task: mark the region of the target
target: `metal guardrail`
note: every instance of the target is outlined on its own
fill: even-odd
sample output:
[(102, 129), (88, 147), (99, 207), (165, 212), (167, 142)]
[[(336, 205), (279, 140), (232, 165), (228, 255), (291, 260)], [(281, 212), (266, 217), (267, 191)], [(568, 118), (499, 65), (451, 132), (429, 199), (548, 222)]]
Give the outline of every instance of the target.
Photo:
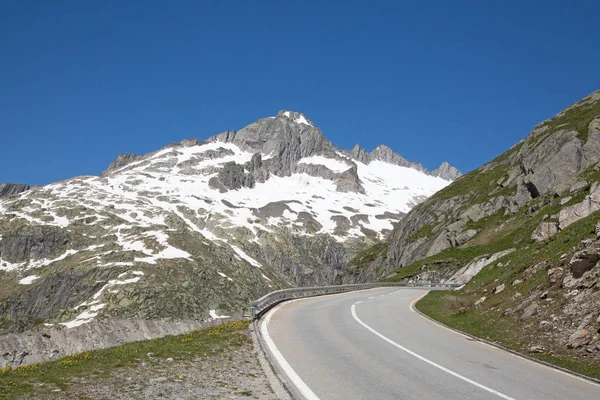
[(258, 299), (251, 302), (252, 319), (258, 319), (267, 311), (276, 305), (284, 301), (301, 298), (341, 293), (380, 287), (402, 287), (425, 288), (455, 288), (463, 285), (455, 283), (429, 283), (425, 282), (413, 283), (383, 283), (354, 284), (314, 287), (305, 287), (285, 289), (272, 292)]

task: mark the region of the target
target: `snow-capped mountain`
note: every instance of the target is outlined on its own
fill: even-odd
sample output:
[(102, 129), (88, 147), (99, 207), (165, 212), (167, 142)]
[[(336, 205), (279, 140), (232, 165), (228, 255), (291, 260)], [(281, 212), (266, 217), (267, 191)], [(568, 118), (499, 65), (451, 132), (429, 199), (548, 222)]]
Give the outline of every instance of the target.
[(284, 110), (274, 117), (259, 120), (238, 131), (227, 131), (203, 141), (185, 140), (144, 156), (120, 155), (101, 176), (82, 176), (30, 190), (0, 199), (0, 283), (4, 289), (0, 313), (9, 332), (29, 329), (40, 323), (71, 328), (102, 318), (216, 318), (221, 312), (238, 313), (250, 299), (269, 290), (294, 285), (352, 282), (359, 278), (345, 267), (353, 254), (385, 236), (399, 219), (415, 205), (450, 183), (458, 171), (445, 164), (434, 174), (381, 146), (369, 153), (358, 146), (351, 151), (339, 151), (305, 115)]

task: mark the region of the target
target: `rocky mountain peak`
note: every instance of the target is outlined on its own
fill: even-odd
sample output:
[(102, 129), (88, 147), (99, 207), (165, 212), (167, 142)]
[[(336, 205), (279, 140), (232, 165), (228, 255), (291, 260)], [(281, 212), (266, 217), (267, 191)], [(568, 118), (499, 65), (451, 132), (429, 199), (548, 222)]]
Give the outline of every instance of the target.
[(297, 112), (285, 110), (280, 110), (276, 118), (286, 119), (287, 120), (297, 124), (300, 124), (312, 127), (315, 127), (314, 123), (305, 116), (305, 114)]
[(462, 176), (462, 173), (456, 168), (452, 166), (445, 160), (440, 166), (440, 167), (432, 171), (431, 170), (431, 175), (439, 177), (443, 179), (452, 181)]
[(356, 160), (365, 164), (367, 164), (370, 162), (369, 153), (363, 148), (358, 144), (356, 144), (350, 153), (351, 157)]
[(415, 169), (422, 172), (427, 172), (427, 170), (419, 163), (410, 162), (404, 158), (399, 154), (394, 152), (391, 148), (385, 145), (378, 145), (369, 155), (371, 161), (377, 160), (396, 165), (410, 168)]

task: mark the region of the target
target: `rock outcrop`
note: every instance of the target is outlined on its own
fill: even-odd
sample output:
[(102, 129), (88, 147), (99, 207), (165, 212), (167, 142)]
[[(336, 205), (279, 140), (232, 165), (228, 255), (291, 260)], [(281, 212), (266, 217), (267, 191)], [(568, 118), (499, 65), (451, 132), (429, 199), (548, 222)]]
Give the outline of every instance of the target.
[(448, 162), (444, 161), (436, 170), (431, 171), (431, 175), (439, 177), (446, 180), (453, 181), (457, 179), (462, 175), (460, 171), (456, 168), (450, 165)]
[(0, 197), (2, 197), (19, 194), (30, 189), (30, 186), (25, 184), (20, 184), (2, 183), (4, 184), (0, 184)]
[[(543, 122), (534, 128), (527, 137), (501, 156), (480, 168), (458, 179), (449, 187), (441, 191), (412, 211), (396, 228), (389, 239), (388, 259), (389, 271), (452, 247), (461, 246), (475, 237), (468, 225), (501, 212), (507, 218), (514, 215), (526, 204), (541, 199), (534, 207), (540, 208), (545, 206), (552, 196), (562, 199), (568, 195), (584, 193), (590, 185), (579, 175), (583, 173), (591, 173), (600, 160), (600, 90), (563, 111), (554, 118)], [(600, 209), (600, 190), (597, 185), (592, 185), (587, 196), (580, 203), (570, 204), (566, 198), (557, 216), (550, 215), (529, 235), (535, 240), (543, 240), (564, 229), (573, 223)], [(430, 227), (431, 236), (416, 241), (411, 239), (413, 233), (425, 227)], [(450, 167), (440, 168), (449, 172)], [(529, 213), (534, 214), (537, 210), (531, 209)]]

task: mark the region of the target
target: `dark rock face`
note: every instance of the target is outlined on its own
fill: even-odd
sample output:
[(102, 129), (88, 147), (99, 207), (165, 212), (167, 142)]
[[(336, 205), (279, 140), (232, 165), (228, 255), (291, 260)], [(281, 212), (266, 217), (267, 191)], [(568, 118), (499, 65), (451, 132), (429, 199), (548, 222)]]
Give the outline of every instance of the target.
[(100, 269), (94, 270), (88, 270), (82, 276), (70, 271), (65, 271), (45, 277), (20, 295), (11, 299), (5, 304), (0, 307), (0, 314), (10, 318), (14, 323), (7, 329), (12, 334), (30, 329), (38, 324), (40, 320), (44, 320), (52, 318), (57, 310), (65, 310), (72, 309), (89, 298), (100, 289), (103, 283), (95, 283), (98, 278), (106, 280), (117, 277), (116, 271)]
[(111, 173), (122, 168), (132, 162), (136, 160), (138, 157), (136, 154), (132, 153), (130, 154), (120, 154), (109, 166), (106, 170), (102, 172), (100, 176), (104, 177)]
[(223, 191), (228, 190), (236, 190), (245, 187), (251, 188), (254, 187), (255, 183), (254, 177), (250, 174), (246, 173), (243, 166), (235, 163), (236, 162), (227, 162), (216, 176), (210, 179), (211, 185)]
[(275, 242), (260, 246), (261, 258), (290, 278), (291, 286), (315, 286), (336, 284), (356, 282), (356, 277), (350, 274), (346, 267), (348, 260), (348, 253), (342, 244), (337, 242), (331, 237), (324, 235), (313, 237), (287, 236), (284, 243)]
[(68, 236), (62, 229), (49, 226), (26, 226), (17, 232), (4, 234), (0, 240), (0, 256), (5, 260), (13, 262), (25, 261), (31, 259), (40, 259), (47, 258), (60, 252), (65, 250), (69, 240)]
[(30, 186), (26, 184), (20, 184), (2, 183), (4, 184), (0, 184), (0, 197), (2, 197), (19, 194), (30, 189)]

